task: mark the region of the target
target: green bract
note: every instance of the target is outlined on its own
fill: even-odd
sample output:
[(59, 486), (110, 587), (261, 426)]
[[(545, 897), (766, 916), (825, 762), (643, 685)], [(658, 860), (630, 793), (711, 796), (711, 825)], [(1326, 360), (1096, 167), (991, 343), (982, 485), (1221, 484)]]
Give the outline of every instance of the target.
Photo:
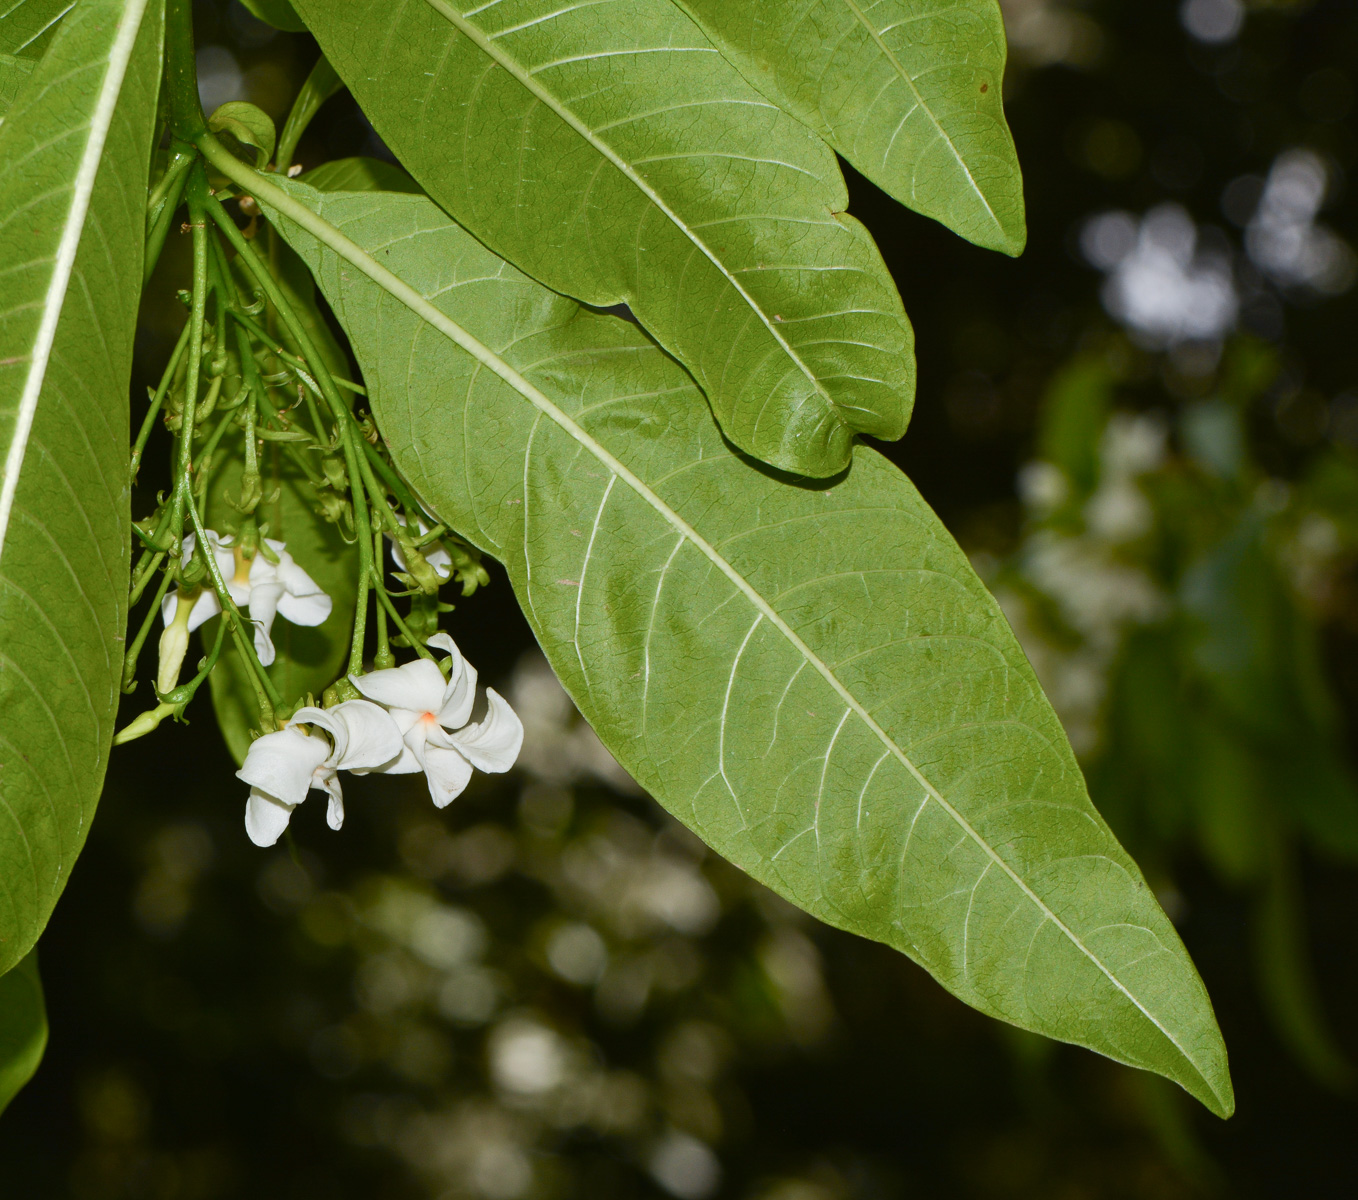
[(913, 394), (912, 335), (895, 288), (869, 235), (845, 210), (849, 198), (833, 153), (818, 136), (757, 93), (670, 0), (619, 0), (572, 6), (540, 0), (473, 6), (426, 0), (396, 9), (349, 0), (303, 0), (297, 7), (378, 130), (427, 192), (479, 238), (543, 283), (595, 306), (626, 303), (647, 330), (694, 374), (729, 439), (752, 455), (786, 470), (826, 477), (848, 466), (855, 432), (893, 439), (905, 432)]
[(22, 960), (44, 926), (85, 838), (102, 782), (119, 692), (127, 602), (129, 537), (128, 381), (141, 277), (146, 181), (160, 67), (160, 9), (148, 0), (85, 0), (67, 16), (0, 127), (0, 371), (0, 762), (0, 972)]
[(514, 271), (420, 197), (372, 193), (328, 196), (294, 185), (256, 191), (312, 268), (353, 343), (384, 435), (401, 469), (437, 514), (503, 562), (550, 661), (600, 736), (636, 779), (723, 855), (820, 919), (901, 948), (961, 998), (993, 1016), (1168, 1075), (1221, 1115), (1234, 1108), (1224, 1049), (1203, 987), (1169, 921), (1091, 803), (1063, 732), (995, 603), (908, 479), (878, 455), (860, 447), (846, 476), (828, 487), (787, 482), (729, 450), (688, 377), (627, 322), (590, 313)]

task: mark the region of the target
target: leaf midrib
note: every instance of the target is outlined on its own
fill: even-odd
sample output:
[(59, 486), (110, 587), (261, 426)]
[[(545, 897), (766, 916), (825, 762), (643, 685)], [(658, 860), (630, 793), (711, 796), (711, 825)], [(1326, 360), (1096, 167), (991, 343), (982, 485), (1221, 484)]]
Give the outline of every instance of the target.
[(770, 335), (802, 372), (816, 393), (831, 410), (837, 411), (838, 406), (800, 356), (780, 333), (774, 323), (721, 260), (693, 230), (637, 172), (587, 125), (507, 54), (502, 52), (485, 34), (450, 7), (445, 0), (424, 0), (427, 4), (452, 24), (489, 57), (510, 73), (516, 80), (614, 165), (709, 260), (758, 317)]
[(104, 58), (105, 71), (87, 129), (87, 138), (71, 190), (71, 197), (53, 263), (52, 275), (43, 301), (43, 313), (30, 355), (30, 367), (20, 398), (12, 437), (0, 479), (0, 557), (3, 552), (18, 484), (59, 321), (84, 226), (109, 127), (149, 0), (127, 0), (120, 17), (120, 26)]
[(910, 89), (919, 107), (928, 117), (938, 135), (948, 147), (980, 202), (1002, 236), (1007, 236), (1002, 223), (989, 203), (955, 144), (923, 97), (909, 73), (855, 0), (843, 0), (856, 19), (867, 31), (887, 59)]
[(707, 540), (629, 469), (517, 371), (324, 218), (250, 170), (219, 147), (203, 145), (208, 157), (223, 173), (289, 218), (501, 378), (625, 483), (676, 531), (709, 559), (812, 666), (936, 803), (1037, 908), (1179, 1052), (1215, 1096), (1217, 1091), (1181, 1043), (1053, 911), (942, 794), (928, 780), (846, 686), (756, 590)]

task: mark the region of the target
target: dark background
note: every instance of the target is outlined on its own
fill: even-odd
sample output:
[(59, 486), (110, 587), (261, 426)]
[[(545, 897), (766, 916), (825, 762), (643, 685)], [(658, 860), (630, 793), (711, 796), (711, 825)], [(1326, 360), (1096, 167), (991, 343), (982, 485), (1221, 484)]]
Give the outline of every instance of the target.
[[(964, 1008), (896, 953), (802, 920), (681, 836), (654, 805), (579, 770), (572, 779), (532, 770), (479, 785), (436, 819), (419, 789), (355, 780), (342, 835), (324, 830), (319, 803), (294, 821), (301, 858), (251, 847), (240, 830), (243, 791), (203, 701), (188, 727), (162, 728), (152, 747), (115, 751), (97, 823), (39, 950), (53, 1031), (44, 1066), (0, 1122), (0, 1195), (86, 1198), (574, 1196), (605, 1199), (668, 1194), (794, 1200), (944, 1196), (1018, 1198), (1358, 1195), (1358, 1107), (1352, 1093), (1319, 1085), (1281, 1044), (1255, 993), (1246, 904), (1187, 851), (1173, 865), (1184, 902), (1180, 931), (1208, 983), (1231, 1054), (1239, 1112), (1223, 1124), (1168, 1087), (1085, 1053), (1014, 1034)], [(1078, 351), (1116, 333), (1076, 242), (1082, 220), (1110, 207), (1139, 212), (1172, 199), (1234, 246), (1242, 236), (1221, 205), (1233, 179), (1265, 175), (1280, 151), (1304, 145), (1326, 158), (1332, 182), (1323, 222), (1358, 246), (1353, 190), (1358, 6), (1347, 0), (1252, 5), (1239, 38), (1213, 47), (1188, 36), (1168, 0), (1014, 1), (1007, 107), (1025, 177), (1030, 243), (1018, 261), (982, 251), (895, 204), (848, 168), (853, 211), (874, 233), (916, 328), (920, 386), (911, 431), (886, 452), (907, 471), (967, 549), (1002, 559), (1018, 546), (1024, 517), (1015, 491), (1052, 375)], [(1294, 421), (1297, 394), (1324, 408), (1358, 383), (1358, 292), (1331, 298), (1284, 294), (1254, 329), (1277, 348), (1283, 379), (1249, 414), (1254, 453), (1272, 475), (1293, 480), (1340, 436), (1324, 420)], [(425, 901), (471, 913), (484, 925), (499, 1001), (492, 1017), (449, 1019), (425, 993), (434, 986), (395, 926), (371, 915), (407, 881)], [(1303, 852), (1303, 902), (1319, 997), (1342, 1050), (1358, 1061), (1358, 872)], [(198, 35), (226, 98), (249, 97), (281, 120), (316, 47), (306, 35), (271, 34), (235, 5), (197, 4)], [(630, 1116), (563, 1117), (544, 1094), (517, 1098), (495, 1071), (495, 1030), (530, 1017), (570, 1041), (584, 1079), (608, 1078)], [(612, 846), (616, 861), (678, 863), (719, 906), (701, 920), (628, 924), (569, 878), (570, 846)], [(486, 681), (508, 680), (532, 642), (500, 573), (458, 608), (448, 624)], [(330, 102), (302, 143), (301, 162), (384, 151), (347, 95)], [(565, 919), (601, 929), (614, 965), (586, 984), (561, 977), (542, 948)], [(1119, 403), (1167, 412), (1215, 386), (1151, 354)], [(158, 376), (177, 317), (151, 297), (139, 351), (133, 395)], [(1358, 702), (1350, 634), (1328, 630), (1326, 663), (1336, 694)], [(643, 1001), (627, 1000), (624, 963), (651, 963)], [(171, 245), (155, 287), (173, 285), (184, 252)], [(407, 979), (382, 991), (382, 970)]]

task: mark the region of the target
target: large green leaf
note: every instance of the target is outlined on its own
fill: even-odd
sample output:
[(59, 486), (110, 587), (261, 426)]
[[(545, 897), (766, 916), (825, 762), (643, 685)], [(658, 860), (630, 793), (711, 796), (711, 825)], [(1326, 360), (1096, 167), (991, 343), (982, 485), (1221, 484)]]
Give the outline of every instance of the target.
[(848, 465), (855, 432), (896, 439), (905, 429), (913, 393), (912, 335), (894, 286), (868, 233), (844, 212), (848, 196), (833, 153), (815, 134), (759, 95), (669, 0), (597, 0), (588, 4), (511, 0), (495, 4), (418, 0), (395, 7), (354, 0), (300, 0), (296, 5), (345, 82), (401, 161), (436, 201), (488, 245), (549, 286), (598, 307), (627, 303), (644, 327), (694, 374), (730, 440), (762, 460), (798, 473), (827, 477)]
[(0, 1114), (36, 1071), (44, 1054), (48, 1037), (48, 1028), (36, 950), (31, 950), (19, 963), (0, 977)]
[(747, 79), (767, 97), (808, 124), (865, 175), (910, 208), (938, 220), (975, 243), (1016, 256), (1026, 241), (1022, 184), (1013, 141), (1004, 118), (1001, 95), (1006, 53), (1004, 26), (997, 0), (759, 0), (678, 0)]
[(1062, 730), (1000, 612), (959, 549), (907, 479), (881, 456), (860, 446), (847, 475), (829, 487), (790, 483), (729, 450), (688, 377), (627, 322), (586, 311), (507, 266), (420, 196), (321, 194), (297, 185), (255, 189), (316, 273), (362, 364), (375, 412), (401, 469), (439, 516), (504, 563), (534, 631), (574, 699), (625, 768), (720, 853), (820, 919), (901, 948), (967, 1003), (1013, 1023), (1170, 1076), (1220, 1114), (1234, 1106), (1225, 1055), (1207, 995), (1170, 922), (1091, 803)]
[(73, 6), (75, 0), (0, 0), (0, 52), (32, 58), (39, 58), (53, 38), (62, 18)]
[(23, 85), (31, 74), (35, 64), (33, 59), (26, 58), (0, 53), (0, 125)]
[(295, 32), (304, 32), (307, 26), (298, 16), (292, 5), (286, 0), (241, 0), (244, 6), (254, 15), (271, 26), (284, 31)]
[(161, 13), (149, 0), (83, 0), (64, 22), (0, 127), (0, 398), (0, 854), (0, 971), (10, 968), (28, 952), (45, 924), (85, 838), (102, 783), (118, 700), (126, 613), (129, 550), (128, 383), (139, 291), (151, 136), (160, 70)]

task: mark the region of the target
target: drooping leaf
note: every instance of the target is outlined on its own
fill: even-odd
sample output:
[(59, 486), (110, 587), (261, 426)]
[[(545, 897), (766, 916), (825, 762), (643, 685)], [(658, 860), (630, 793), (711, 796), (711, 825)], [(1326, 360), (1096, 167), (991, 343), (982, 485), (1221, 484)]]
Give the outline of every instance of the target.
[(895, 288), (867, 231), (845, 212), (848, 194), (832, 151), (814, 133), (759, 95), (669, 0), (610, 0), (570, 5), (548, 0), (517, 0), (492, 5), (426, 0), (394, 8), (351, 0), (299, 0), (297, 7), (376, 128), (427, 192), (477, 237), (548, 286), (598, 307), (626, 303), (644, 327), (694, 374), (730, 440), (765, 462), (798, 473), (828, 477), (848, 465), (855, 432), (896, 439), (905, 429), (913, 394), (912, 336)]
[(0, 52), (0, 125), (23, 85), (32, 73), (35, 63), (33, 59), (18, 57)]
[(0, 1114), (35, 1073), (42, 1059), (48, 1039), (48, 1027), (36, 951), (31, 949), (21, 961), (0, 977)]
[(277, 140), (275, 127), (271, 118), (256, 106), (244, 101), (230, 101), (219, 106), (208, 119), (208, 126), (214, 133), (228, 133), (238, 142), (255, 150), (257, 167), (263, 168), (272, 158)]
[(968, 1003), (1007, 1021), (1167, 1075), (1220, 1114), (1234, 1107), (1225, 1055), (1205, 990), (1168, 919), (1092, 805), (1062, 730), (995, 603), (910, 481), (878, 454), (860, 446), (846, 475), (829, 487), (790, 483), (729, 450), (688, 377), (627, 322), (589, 312), (518, 274), (419, 196), (320, 194), (295, 184), (260, 195), (310, 266), (355, 347), (379, 422), (403, 472), (439, 516), (505, 564), (531, 625), (568, 690), (610, 749), (639, 782), (719, 852), (820, 919), (900, 948)]
[(73, 7), (75, 0), (0, 0), (0, 52), (35, 59), (40, 57), (50, 43), (62, 19)]
[(1026, 242), (1022, 184), (1015, 148), (1004, 117), (1001, 95), (1006, 53), (1004, 26), (997, 0), (874, 0), (677, 0), (754, 87), (811, 127), (865, 175), (902, 203), (982, 246), (1017, 256)]
[(241, 0), (244, 7), (261, 20), (277, 29), (289, 32), (305, 32), (307, 27), (288, 0)]
[(160, 69), (161, 11), (147, 0), (85, 0), (69, 14), (0, 129), (0, 404), (0, 819), (0, 971), (10, 968), (29, 951), (52, 911), (86, 835), (101, 787), (117, 707), (125, 625), (129, 551), (128, 382), (139, 292), (150, 145)]

